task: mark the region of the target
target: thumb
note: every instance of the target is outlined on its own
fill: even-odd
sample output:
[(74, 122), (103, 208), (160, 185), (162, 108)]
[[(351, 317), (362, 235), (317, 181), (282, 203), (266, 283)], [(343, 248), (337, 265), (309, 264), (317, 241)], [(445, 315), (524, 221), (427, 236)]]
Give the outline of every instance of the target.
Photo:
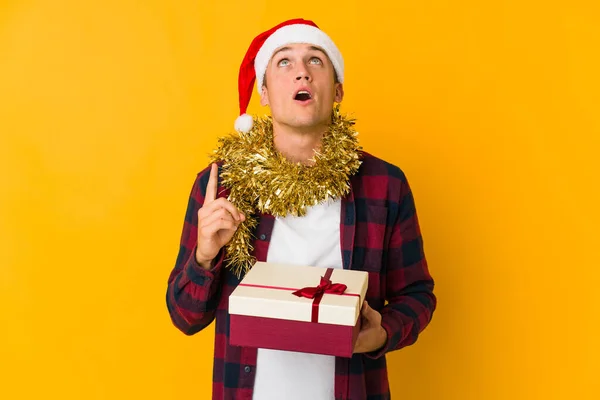
[(367, 301), (365, 300), (362, 307), (361, 313), (363, 317), (368, 318), (370, 313), (371, 308), (370, 307)]

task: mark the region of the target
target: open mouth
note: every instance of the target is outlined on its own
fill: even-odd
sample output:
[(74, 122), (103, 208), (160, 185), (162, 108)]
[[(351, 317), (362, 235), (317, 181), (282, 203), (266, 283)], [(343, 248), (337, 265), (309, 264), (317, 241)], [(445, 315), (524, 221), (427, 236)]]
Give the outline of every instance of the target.
[(311, 99), (312, 98), (311, 93), (305, 90), (301, 90), (297, 92), (294, 98), (295, 100), (302, 101), (307, 101)]

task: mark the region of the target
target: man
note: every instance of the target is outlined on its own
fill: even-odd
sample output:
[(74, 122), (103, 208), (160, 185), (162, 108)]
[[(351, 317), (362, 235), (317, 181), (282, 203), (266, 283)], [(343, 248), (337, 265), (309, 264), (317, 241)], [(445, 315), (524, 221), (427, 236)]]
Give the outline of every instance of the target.
[[(173, 323), (185, 334), (192, 335), (203, 329), (216, 319), (213, 382), (213, 399), (326, 399), (373, 400), (390, 398), (385, 356), (389, 352), (413, 344), (422, 330), (428, 325), (436, 306), (433, 280), (428, 270), (413, 198), (406, 177), (399, 168), (357, 149), (351, 122), (342, 117), (334, 105), (343, 99), (344, 64), (340, 53), (330, 38), (311, 21), (296, 19), (284, 22), (254, 38), (241, 67), (239, 79), (240, 115), (235, 125), (239, 134), (222, 143), (216, 162), (198, 174), (191, 192), (176, 264), (168, 279), (167, 304)], [(352, 358), (347, 358), (231, 346), (229, 342), (228, 297), (251, 265), (252, 260), (362, 270), (369, 272), (369, 285), (362, 311), (363, 323)], [(272, 119), (254, 121), (245, 112), (256, 79), (262, 106), (270, 106)]]

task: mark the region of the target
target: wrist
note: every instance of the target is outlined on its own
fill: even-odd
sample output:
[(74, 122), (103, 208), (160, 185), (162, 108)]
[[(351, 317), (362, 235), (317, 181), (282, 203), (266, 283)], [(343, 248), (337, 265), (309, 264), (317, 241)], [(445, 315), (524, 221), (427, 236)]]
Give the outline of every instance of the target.
[(214, 265), (214, 258), (212, 259), (208, 259), (201, 257), (196, 251), (195, 255), (195, 259), (196, 263), (206, 270), (210, 270)]

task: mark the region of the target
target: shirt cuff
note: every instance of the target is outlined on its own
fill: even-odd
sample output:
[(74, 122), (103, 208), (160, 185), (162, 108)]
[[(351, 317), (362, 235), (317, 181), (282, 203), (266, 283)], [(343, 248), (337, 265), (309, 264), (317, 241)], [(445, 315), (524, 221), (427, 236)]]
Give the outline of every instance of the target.
[(197, 262), (195, 255), (197, 246), (195, 246), (192, 251), (188, 260), (187, 264), (188, 270), (198, 277), (202, 277), (204, 279), (214, 280), (217, 275), (221, 269), (224, 261), (225, 255), (224, 247), (221, 249), (213, 261), (213, 265), (210, 269), (206, 269)]

